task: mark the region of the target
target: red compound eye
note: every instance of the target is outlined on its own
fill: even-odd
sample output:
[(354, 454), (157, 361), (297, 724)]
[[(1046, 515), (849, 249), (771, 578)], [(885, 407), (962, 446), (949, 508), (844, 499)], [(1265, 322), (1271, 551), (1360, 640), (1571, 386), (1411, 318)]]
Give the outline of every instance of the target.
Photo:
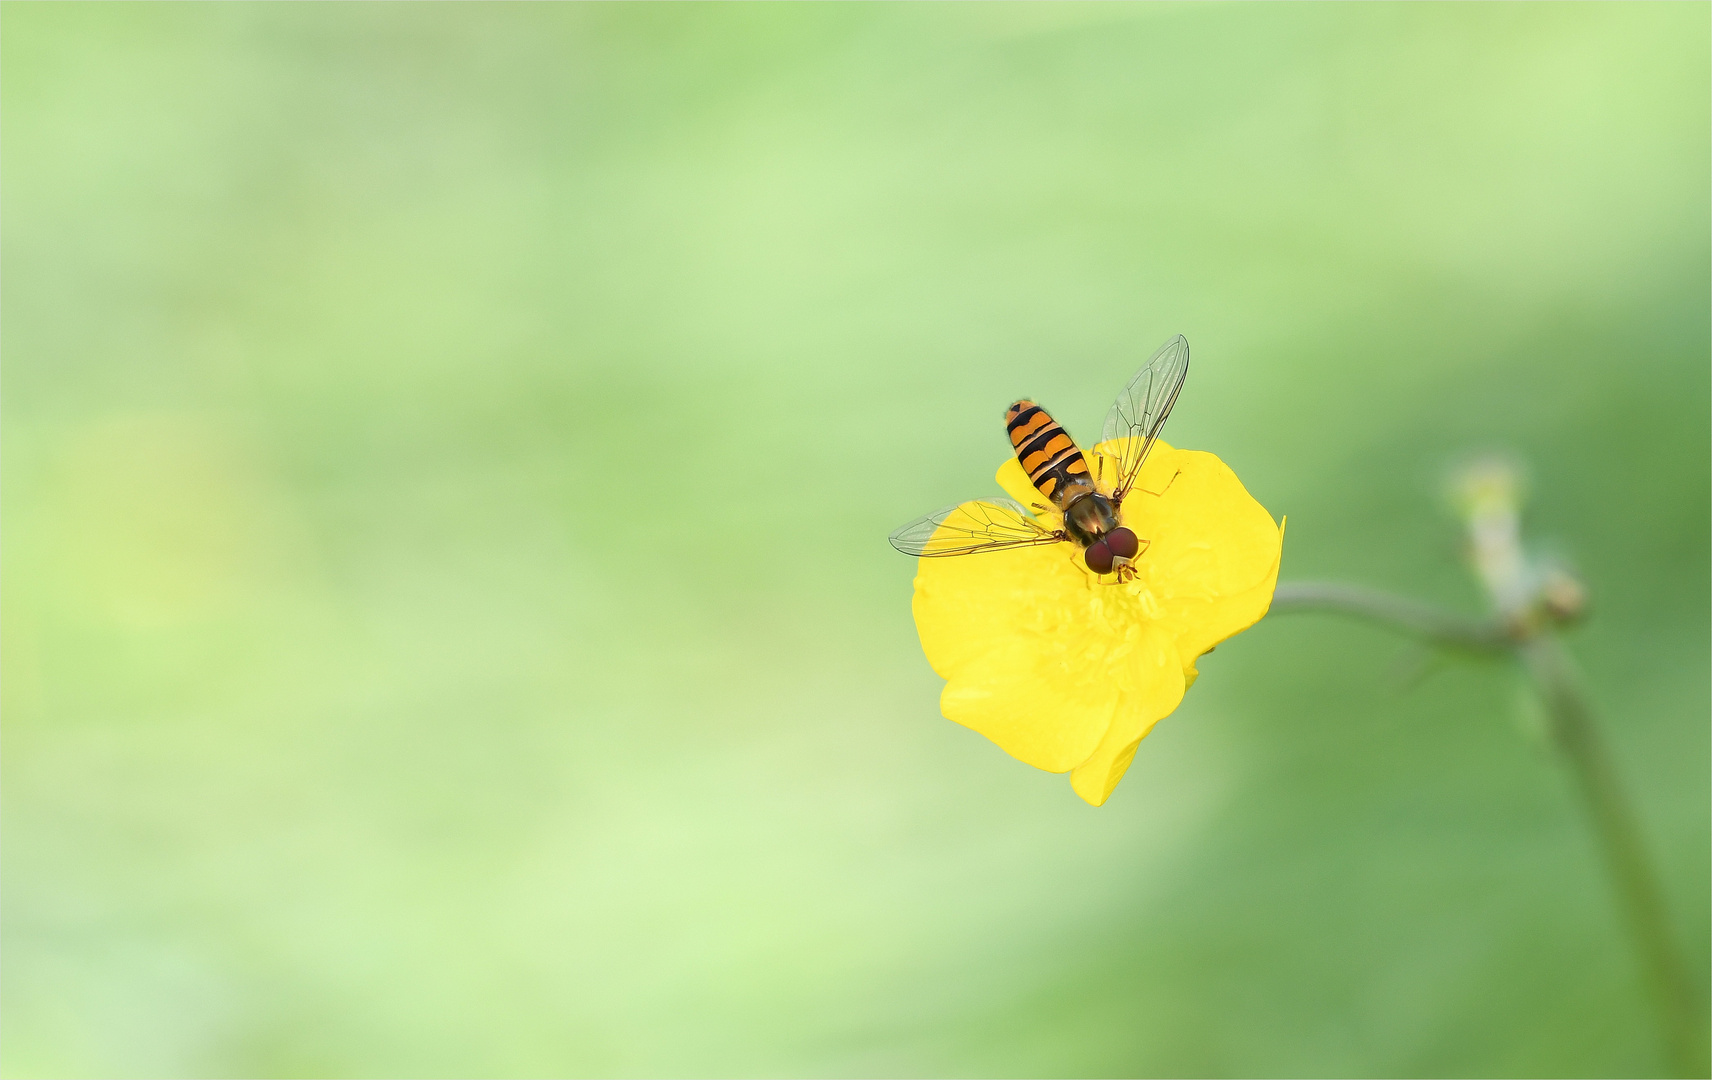
[(1102, 540), (1113, 556), (1126, 559), (1134, 559), (1139, 549), (1139, 541), (1135, 534), (1127, 528), (1119, 527), (1108, 533)]
[(1105, 574), (1111, 572), (1113, 565), (1113, 555), (1105, 540), (1095, 543), (1086, 549), (1084, 556), (1087, 566), (1098, 574)]

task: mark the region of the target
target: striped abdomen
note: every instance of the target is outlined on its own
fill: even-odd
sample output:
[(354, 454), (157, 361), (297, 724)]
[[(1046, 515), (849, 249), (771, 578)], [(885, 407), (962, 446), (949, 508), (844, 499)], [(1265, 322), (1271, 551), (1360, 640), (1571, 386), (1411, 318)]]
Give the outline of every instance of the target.
[(1073, 490), (1093, 490), (1087, 460), (1066, 431), (1042, 408), (1031, 401), (1021, 400), (1012, 405), (1006, 413), (1007, 429), (1018, 459), (1034, 486), (1061, 510)]

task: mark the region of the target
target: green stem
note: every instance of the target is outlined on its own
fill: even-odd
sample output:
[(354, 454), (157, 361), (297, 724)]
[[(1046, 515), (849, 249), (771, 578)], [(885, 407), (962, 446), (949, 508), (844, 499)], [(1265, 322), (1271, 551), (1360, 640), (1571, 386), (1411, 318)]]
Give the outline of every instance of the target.
[(1327, 611), (1353, 616), (1388, 627), (1446, 649), (1483, 654), (1508, 653), (1513, 642), (1498, 624), (1471, 619), (1427, 605), (1368, 588), (1330, 583), (1283, 583), (1276, 586), (1270, 612)]
[(1552, 735), (1579, 783), (1602, 854), (1659, 1010), (1672, 1065), (1679, 1076), (1707, 1076), (1706, 1018), (1695, 1009), (1693, 988), (1675, 947), (1663, 891), (1647, 853), (1635, 814), (1625, 798), (1615, 765), (1561, 642), (1548, 631), (1517, 643), (1516, 651), (1550, 715)]
[(1270, 611), (1277, 613), (1323, 611), (1358, 617), (1450, 650), (1487, 655), (1510, 654), (1524, 666), (1550, 717), (1552, 736), (1580, 787), (1601, 853), (1658, 1010), (1671, 1066), (1681, 1076), (1708, 1076), (1707, 1018), (1696, 1008), (1694, 990), (1674, 944), (1663, 892), (1611, 758), (1563, 645), (1548, 629), (1520, 633), (1494, 621), (1476, 620), (1375, 590), (1329, 583), (1279, 584)]

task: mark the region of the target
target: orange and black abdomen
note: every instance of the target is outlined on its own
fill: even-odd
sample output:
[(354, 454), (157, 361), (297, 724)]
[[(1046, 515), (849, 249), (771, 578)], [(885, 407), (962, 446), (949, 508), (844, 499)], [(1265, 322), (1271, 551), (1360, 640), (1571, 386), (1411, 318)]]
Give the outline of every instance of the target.
[(1007, 429), (1018, 459), (1034, 486), (1056, 506), (1070, 487), (1092, 487), (1087, 460), (1069, 435), (1045, 410), (1031, 401), (1021, 400), (1012, 405), (1006, 413)]

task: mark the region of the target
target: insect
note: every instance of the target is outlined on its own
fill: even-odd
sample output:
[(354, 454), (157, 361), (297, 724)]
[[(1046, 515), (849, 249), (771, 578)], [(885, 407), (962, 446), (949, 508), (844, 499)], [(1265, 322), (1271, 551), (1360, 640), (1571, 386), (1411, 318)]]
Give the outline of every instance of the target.
[(1114, 574), (1119, 582), (1128, 581), (1147, 542), (1121, 523), (1120, 512), (1174, 404), (1187, 374), (1190, 347), (1181, 334), (1162, 345), (1124, 388), (1106, 416), (1101, 443), (1123, 440), (1112, 452), (1094, 450), (1096, 474), (1090, 474), (1088, 457), (1044, 408), (1027, 399), (1012, 403), (1004, 417), (1015, 455), (1046, 503), (1033, 503), (1033, 509), (1061, 516), (1061, 527), (1051, 528), (1014, 499), (997, 498), (961, 503), (911, 521), (891, 534), (890, 542), (899, 552), (922, 557), (956, 556), (1070, 542), (1082, 548), (1084, 563), (1099, 576)]

